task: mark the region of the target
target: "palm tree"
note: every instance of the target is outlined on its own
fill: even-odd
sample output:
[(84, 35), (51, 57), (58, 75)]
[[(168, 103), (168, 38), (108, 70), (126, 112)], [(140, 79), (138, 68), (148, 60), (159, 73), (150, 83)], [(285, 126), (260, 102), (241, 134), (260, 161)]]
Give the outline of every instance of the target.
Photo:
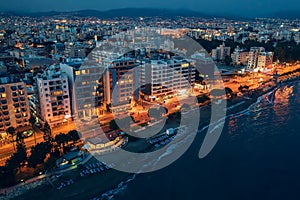
[[(33, 127), (34, 127), (36, 122), (36, 118), (32, 115), (31, 114), (29, 121), (32, 127), (33, 130)], [(34, 129), (33, 131), (35, 144), (36, 146), (36, 133)]]
[(9, 127), (6, 131), (10, 136), (11, 134), (13, 146), (14, 150), (15, 150), (14, 138), (15, 132), (15, 128), (13, 127)]

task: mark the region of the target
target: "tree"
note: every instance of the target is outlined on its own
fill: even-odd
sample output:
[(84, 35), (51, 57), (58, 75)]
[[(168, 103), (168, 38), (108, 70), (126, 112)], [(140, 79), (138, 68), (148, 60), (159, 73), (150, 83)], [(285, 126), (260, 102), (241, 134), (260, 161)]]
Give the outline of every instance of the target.
[(68, 141), (72, 141), (74, 145), (80, 138), (78, 131), (74, 130), (71, 131), (69, 131), (67, 135), (68, 137)]
[(14, 150), (15, 150), (14, 138), (15, 132), (15, 128), (13, 127), (9, 127), (6, 131), (10, 136), (11, 134), (12, 140), (12, 142)]
[(238, 89), (241, 93), (248, 92), (249, 90), (249, 86), (245, 85), (246, 86), (240, 85)]
[(230, 97), (231, 98), (233, 94), (233, 92), (231, 88), (227, 87), (225, 87), (225, 91), (226, 95)]
[(55, 166), (56, 166), (56, 162), (57, 158), (52, 156), (50, 156), (48, 160), (44, 163), (43, 167), (45, 171), (52, 171)]
[(6, 162), (6, 167), (10, 170), (14, 171), (22, 166), (24, 166), (25, 162), (27, 159), (27, 154), (25, 144), (20, 143), (18, 144), (17, 145), (17, 150)]
[[(33, 129), (36, 123), (36, 118), (32, 115), (31, 114), (29, 121), (32, 127), (32, 129)], [(33, 131), (35, 144), (36, 146), (36, 134), (34, 130)]]
[(48, 141), (44, 142), (39, 143), (35, 146), (31, 148), (31, 154), (28, 159), (28, 167), (36, 168), (37, 165), (40, 164), (44, 163), (44, 161), (48, 153), (50, 153), (52, 146), (52, 144)]
[(56, 135), (54, 139), (58, 146), (61, 147), (61, 146), (64, 147), (67, 142), (68, 144), (69, 138), (66, 134), (62, 133), (59, 133), (61, 134)]
[(43, 129), (44, 133), (44, 140), (47, 141), (51, 141), (52, 139), (52, 131), (50, 125), (49, 126), (48, 122), (46, 122)]

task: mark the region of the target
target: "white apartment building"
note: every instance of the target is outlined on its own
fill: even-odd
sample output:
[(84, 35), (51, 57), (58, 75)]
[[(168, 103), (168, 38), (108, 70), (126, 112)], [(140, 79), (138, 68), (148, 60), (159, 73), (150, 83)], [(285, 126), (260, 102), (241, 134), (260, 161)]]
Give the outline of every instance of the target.
[(247, 68), (251, 69), (258, 68), (263, 68), (268, 66), (272, 64), (273, 60), (273, 52), (266, 52), (264, 48), (262, 47), (251, 47), (249, 54), (249, 56)]
[(71, 116), (71, 110), (69, 88), (67, 75), (61, 72), (58, 66), (50, 66), (51, 68), (44, 72), (44, 74), (38, 75), (37, 80), (37, 87), (39, 107), (38, 112), (39, 117), (45, 122), (48, 122), (52, 127), (67, 121)]
[(261, 52), (258, 57), (258, 61), (257, 66), (259, 68), (269, 67), (268, 66), (272, 65), (273, 61), (273, 52)]
[(172, 57), (171, 59), (166, 61), (162, 60), (152, 60), (145, 62), (144, 60), (141, 64), (140, 73), (140, 79), (141, 93), (142, 99), (147, 101), (152, 102), (156, 100), (161, 97), (168, 95), (180, 95), (185, 94), (191, 90), (195, 83), (195, 76), (196, 70), (192, 61), (185, 59), (181, 57)]
[(233, 65), (247, 65), (248, 63), (249, 56), (249, 52), (245, 51), (247, 50), (242, 49), (241, 50), (238, 46), (231, 55)]
[(230, 56), (230, 47), (226, 47), (224, 43), (218, 47), (217, 48), (212, 50), (212, 56), (213, 60), (224, 60), (226, 56)]

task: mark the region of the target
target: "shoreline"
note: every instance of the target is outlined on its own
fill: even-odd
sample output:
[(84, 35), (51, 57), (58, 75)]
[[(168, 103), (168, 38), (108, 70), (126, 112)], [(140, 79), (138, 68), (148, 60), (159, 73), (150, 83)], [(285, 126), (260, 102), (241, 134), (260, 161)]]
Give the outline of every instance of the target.
[[(31, 189), (20, 195), (13, 198), (20, 199), (28, 199), (32, 198), (37, 197), (44, 194), (50, 199), (55, 198), (66, 198), (79, 199), (86, 198), (97, 199), (103, 194), (110, 193), (110, 191), (117, 191), (122, 190), (127, 186), (121, 185), (132, 179), (131, 177), (136, 175), (112, 170), (114, 171), (110, 170), (102, 174), (97, 174), (86, 177), (80, 180), (76, 183), (80, 190), (76, 190), (72, 185), (65, 190), (59, 191), (47, 184)], [(292, 77), (286, 78), (276, 85), (269, 87), (268, 83), (262, 88), (252, 90), (252, 95), (250, 99), (242, 96), (238, 96), (227, 100), (226, 118), (231, 115), (237, 114), (246, 110), (253, 104), (261, 97), (271, 91), (287, 83), (299, 80), (300, 78), (300, 74)], [(198, 129), (201, 133), (210, 122), (210, 115), (209, 115), (211, 103), (209, 103), (200, 107), (201, 113), (201, 118)], [(85, 183), (90, 184), (94, 181), (99, 182), (92, 187), (89, 184), (87, 188), (79, 186)], [(139, 148), (141, 152), (146, 149), (150, 147)], [(138, 140), (132, 143), (137, 143), (142, 140)], [(90, 195), (85, 194), (85, 191), (89, 191), (88, 194)], [(97, 181), (97, 177), (99, 177), (99, 181)], [(54, 192), (56, 194), (53, 196)], [(137, 145), (140, 146), (141, 144)]]

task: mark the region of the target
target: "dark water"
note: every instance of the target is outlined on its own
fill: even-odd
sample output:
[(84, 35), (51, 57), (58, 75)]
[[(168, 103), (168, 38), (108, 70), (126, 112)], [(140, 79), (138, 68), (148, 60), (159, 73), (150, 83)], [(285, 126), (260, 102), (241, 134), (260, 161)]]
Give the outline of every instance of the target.
[(263, 96), (259, 102), (254, 105), (244, 114), (228, 118), (221, 137), (216, 146), (210, 154), (203, 159), (198, 159), (198, 153), (203, 139), (204, 133), (198, 136), (189, 150), (178, 160), (173, 164), (166, 168), (156, 172), (138, 175), (135, 179), (128, 184), (126, 189), (119, 192), (113, 199), (127, 199), (134, 200), (147, 199), (151, 200), (158, 199), (221, 199), (219, 200), (232, 199), (300, 199), (300, 82), (294, 82), (282, 87), (270, 94)]

